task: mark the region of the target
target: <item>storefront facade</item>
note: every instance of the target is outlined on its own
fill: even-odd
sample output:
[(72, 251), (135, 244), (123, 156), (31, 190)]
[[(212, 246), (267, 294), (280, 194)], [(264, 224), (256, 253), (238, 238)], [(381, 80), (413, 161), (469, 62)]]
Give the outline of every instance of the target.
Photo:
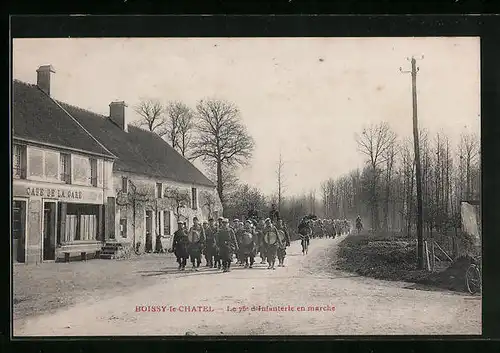
[(114, 195), (111, 180), (113, 161), (105, 157), (87, 154), (53, 146), (48, 147), (14, 139), (13, 149), (12, 224), (13, 228), (12, 241), (12, 258), (14, 263), (38, 263), (46, 261), (56, 261), (64, 258), (64, 252), (77, 255), (83, 252), (90, 254), (100, 251), (106, 230), (106, 200)]

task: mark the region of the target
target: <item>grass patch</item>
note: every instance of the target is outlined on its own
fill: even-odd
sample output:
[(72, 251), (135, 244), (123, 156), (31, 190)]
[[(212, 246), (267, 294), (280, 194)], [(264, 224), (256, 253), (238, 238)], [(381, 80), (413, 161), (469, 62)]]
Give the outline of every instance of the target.
[(471, 260), (467, 258), (459, 258), (447, 268), (441, 268), (439, 272), (430, 273), (424, 270), (417, 270), (416, 241), (408, 238), (404, 235), (399, 233), (380, 233), (371, 234), (353, 234), (340, 243), (336, 267), (342, 270), (373, 278), (423, 284), (439, 288), (457, 291), (465, 291), (465, 273)]

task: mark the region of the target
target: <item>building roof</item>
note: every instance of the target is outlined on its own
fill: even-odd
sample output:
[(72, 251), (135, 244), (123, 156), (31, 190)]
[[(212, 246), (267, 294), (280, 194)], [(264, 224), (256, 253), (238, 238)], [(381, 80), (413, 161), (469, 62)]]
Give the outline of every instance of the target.
[(85, 130), (80, 124), (65, 113), (54, 100), (36, 86), (16, 80), (15, 79), (12, 88), (12, 127), (13, 137), (67, 148), (80, 150), (85, 152), (107, 156), (113, 158), (114, 156)]
[(207, 178), (202, 172), (180, 154), (158, 135), (131, 125), (128, 126), (128, 132), (124, 131), (114, 123), (108, 117), (61, 102), (58, 103), (77, 120), (110, 151), (118, 158), (114, 163), (114, 170), (119, 171), (137, 173), (180, 182), (215, 187), (214, 183)]

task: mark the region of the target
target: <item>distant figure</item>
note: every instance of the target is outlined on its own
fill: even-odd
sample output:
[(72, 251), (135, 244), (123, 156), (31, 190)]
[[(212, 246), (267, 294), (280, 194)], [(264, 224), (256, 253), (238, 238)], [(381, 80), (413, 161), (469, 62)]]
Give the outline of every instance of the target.
[(303, 218), (300, 223), (298, 227), (298, 232), (300, 236), (301, 240), (302, 250), (303, 255), (307, 254), (309, 244), (310, 240), (310, 237), (312, 233), (311, 221), (306, 218)]
[(361, 217), (358, 215), (356, 219), (356, 226), (358, 233), (359, 234), (363, 228), (363, 226), (361, 221)]
[(269, 219), (271, 220), (272, 224), (277, 224), (277, 223), (280, 218), (280, 216), (279, 212), (276, 207), (276, 204), (272, 204), (271, 210), (269, 214)]

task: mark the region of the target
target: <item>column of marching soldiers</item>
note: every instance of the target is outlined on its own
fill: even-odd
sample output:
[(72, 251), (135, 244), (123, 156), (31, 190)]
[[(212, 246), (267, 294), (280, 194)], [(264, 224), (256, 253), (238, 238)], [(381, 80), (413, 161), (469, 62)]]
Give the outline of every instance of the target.
[[(258, 253), (261, 259), (261, 264), (267, 264), (269, 269), (275, 270), (276, 258), (278, 259), (278, 267), (285, 267), (286, 248), (290, 246), (290, 234), (282, 219), (278, 217), (262, 220), (250, 219), (244, 222), (234, 219), (231, 226), (228, 218), (219, 217), (217, 223), (211, 218), (201, 224), (196, 216), (193, 220), (193, 226), (188, 230), (182, 221), (178, 221), (178, 229), (174, 234), (171, 248), (168, 252), (173, 252), (177, 259), (179, 271), (185, 270), (188, 260), (190, 260), (193, 270), (198, 271), (204, 254), (207, 267), (229, 272), (234, 256), (237, 265), (247, 268), (253, 268)], [(315, 220), (303, 218), (299, 225), (299, 235), (302, 241), (302, 252), (305, 256), (307, 252), (304, 248), (304, 240), (308, 243), (310, 238), (334, 238), (343, 234), (349, 234), (352, 229), (351, 222), (347, 220), (315, 219)], [(309, 231), (303, 232), (304, 227)]]

